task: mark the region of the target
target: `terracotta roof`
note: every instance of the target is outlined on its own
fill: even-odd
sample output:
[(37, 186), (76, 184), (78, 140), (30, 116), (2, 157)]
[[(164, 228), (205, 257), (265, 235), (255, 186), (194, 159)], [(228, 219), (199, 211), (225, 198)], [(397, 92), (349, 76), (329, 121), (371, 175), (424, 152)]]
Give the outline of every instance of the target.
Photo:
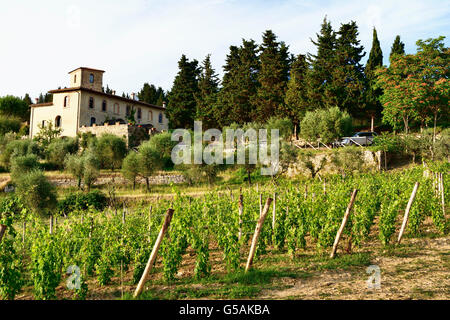
[(35, 104), (31, 104), (30, 107), (42, 107), (49, 106), (53, 105), (53, 102), (48, 102), (50, 103), (43, 103)]
[(76, 91), (80, 90), (97, 94), (102, 95), (106, 97), (112, 98), (120, 100), (134, 104), (137, 104), (162, 110), (167, 110), (164, 107), (151, 104), (142, 101), (136, 100), (131, 99), (116, 95), (108, 94), (104, 92), (86, 88), (80, 86), (78, 87), (64, 88), (62, 89), (50, 90), (49, 93), (59, 93)]
[(79, 69), (91, 70), (93, 71), (102, 72), (104, 73), (105, 71), (97, 69), (90, 68), (86, 67), (79, 67), (69, 72), (69, 74)]

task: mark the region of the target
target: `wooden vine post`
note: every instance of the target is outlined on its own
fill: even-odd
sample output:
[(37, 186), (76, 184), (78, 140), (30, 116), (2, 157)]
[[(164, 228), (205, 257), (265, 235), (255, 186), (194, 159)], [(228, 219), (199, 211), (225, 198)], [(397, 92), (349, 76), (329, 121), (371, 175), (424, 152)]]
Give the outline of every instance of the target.
[(275, 230), (276, 216), (276, 194), (274, 191), (273, 198), (273, 204), (272, 221), (272, 229)]
[(353, 206), (358, 190), (356, 189), (355, 188), (352, 194), (351, 199), (348, 205), (345, 213), (340, 227), (337, 233), (330, 256), (330, 258), (334, 258), (337, 250), (337, 247), (343, 231), (348, 220), (349, 215)]
[(166, 213), (162, 227), (157, 238), (143, 274), (134, 293), (134, 297), (136, 297), (142, 292), (145, 283), (150, 273), (154, 263), (156, 260), (157, 253), (165, 234), (169, 227), (174, 211), (172, 208), (169, 208)]
[(399, 234), (398, 238), (397, 243), (400, 244), (404, 231), (405, 231), (409, 216), (409, 213), (413, 202), (417, 192), (419, 186), (419, 182), (416, 182), (406, 208), (401, 228)]
[(242, 222), (243, 208), (243, 197), (242, 192), (240, 192), (239, 199), (239, 226), (238, 241), (240, 241), (242, 236), (242, 226), (243, 220)]
[(53, 217), (51, 214), (49, 220), (50, 221), (49, 228), (50, 229), (49, 232), (51, 234), (53, 234)]
[(259, 196), (259, 201), (260, 215), (261, 216), (263, 208), (262, 203), (262, 193), (260, 193)]
[(273, 200), (272, 198), (268, 198), (256, 226), (254, 235), (253, 236), (252, 242), (246, 266), (245, 271), (246, 272), (251, 268), (259, 236), (266, 216), (269, 210), (271, 204)]
[(6, 225), (0, 224), (0, 242), (1, 242), (4, 235), (6, 231), (7, 227)]

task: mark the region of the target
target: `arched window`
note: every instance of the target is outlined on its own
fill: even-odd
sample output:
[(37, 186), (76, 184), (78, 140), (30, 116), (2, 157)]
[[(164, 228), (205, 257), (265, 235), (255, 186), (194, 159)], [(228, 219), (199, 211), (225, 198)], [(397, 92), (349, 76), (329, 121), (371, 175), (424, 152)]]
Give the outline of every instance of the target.
[(63, 106), (66, 107), (68, 106), (68, 98), (70, 97), (66, 96), (64, 98), (64, 102)]
[(55, 119), (55, 127), (58, 128), (61, 126), (61, 116), (57, 116)]
[(137, 118), (140, 119), (142, 118), (142, 112), (141, 108), (138, 108), (137, 113)]
[(163, 123), (163, 117), (162, 113), (159, 113), (159, 123)]
[(91, 117), (90, 122), (90, 124), (91, 126), (96, 123), (96, 118), (95, 117)]
[(89, 82), (92, 83), (94, 83), (94, 75), (92, 74), (90, 74), (89, 78)]
[(149, 111), (148, 114), (148, 120), (151, 121), (153, 120), (153, 116), (152, 111)]
[(93, 109), (94, 107), (94, 99), (95, 98), (91, 97), (89, 99), (89, 108)]
[(107, 111), (107, 104), (106, 100), (103, 100), (102, 105), (102, 111), (105, 112)]

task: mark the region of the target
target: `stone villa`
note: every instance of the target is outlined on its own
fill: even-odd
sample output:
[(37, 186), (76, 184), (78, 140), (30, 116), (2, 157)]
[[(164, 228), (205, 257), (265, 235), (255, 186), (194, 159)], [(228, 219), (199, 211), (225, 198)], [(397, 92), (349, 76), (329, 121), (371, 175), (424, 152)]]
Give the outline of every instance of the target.
[(135, 93), (131, 94), (131, 99), (116, 95), (114, 90), (111, 94), (103, 92), (102, 85), (103, 71), (84, 67), (80, 67), (70, 72), (70, 87), (48, 91), (53, 94), (53, 102), (36, 104), (31, 105), (30, 126), (30, 137), (32, 138), (40, 131), (39, 126), (44, 126), (51, 121), (55, 126), (62, 129), (62, 136), (74, 137), (80, 132), (91, 132), (97, 135), (104, 133), (111, 133), (128, 138), (130, 131), (126, 118), (135, 110), (136, 126), (155, 131), (168, 131), (168, 121), (165, 115), (165, 106), (157, 106), (137, 100)]

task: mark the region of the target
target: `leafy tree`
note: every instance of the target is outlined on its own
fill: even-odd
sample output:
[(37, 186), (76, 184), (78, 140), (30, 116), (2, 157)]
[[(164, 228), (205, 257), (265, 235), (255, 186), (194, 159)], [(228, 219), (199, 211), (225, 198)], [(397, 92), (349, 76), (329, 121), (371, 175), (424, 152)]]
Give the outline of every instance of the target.
[(283, 104), (286, 90), (290, 65), (290, 60), (288, 52), (288, 47), (282, 42), (277, 42), (277, 37), (271, 30), (267, 30), (263, 35), (263, 42), (259, 49), (260, 68), (257, 76), (257, 80), (260, 85), (257, 90), (257, 94), (254, 98), (255, 109), (253, 113), (253, 119), (262, 122), (264, 122), (272, 116), (279, 116), (283, 113), (280, 107)]
[(167, 117), (172, 128), (192, 128), (193, 126), (194, 118), (196, 110), (196, 103), (195, 96), (198, 92), (198, 85), (199, 69), (197, 60), (189, 61), (183, 53), (183, 55), (178, 63), (179, 71), (174, 81), (169, 97), (169, 103), (166, 109)]
[(152, 136), (149, 141), (149, 145), (151, 146), (160, 153), (164, 168), (169, 168), (173, 167), (173, 163), (171, 157), (171, 153), (173, 148), (176, 144), (176, 142), (172, 141), (171, 137), (171, 133), (167, 132), (163, 132), (165, 133), (160, 133)]
[(20, 98), (9, 95), (0, 98), (0, 115), (8, 117), (17, 117), (23, 120), (28, 120), (28, 110), (29, 106), (26, 101), (25, 101)]
[(56, 190), (53, 184), (50, 183), (41, 170), (33, 170), (21, 175), (16, 181), (17, 193), (26, 204), (34, 213), (42, 215), (51, 215), (52, 210), (55, 208), (57, 200), (56, 195)]
[(163, 163), (160, 151), (158, 150), (148, 142), (144, 142), (138, 149), (139, 173), (145, 179), (146, 183), (147, 191), (150, 191), (150, 187), (149, 178), (158, 170), (162, 169)]
[(139, 165), (140, 165), (139, 161), (139, 157), (137, 153), (133, 151), (129, 151), (131, 152), (124, 158), (122, 165), (122, 175), (133, 183), (133, 190), (135, 190), (136, 184), (136, 178), (138, 177), (140, 170)]
[(73, 154), (77, 153), (79, 147), (78, 143), (78, 139), (74, 138), (64, 138), (62, 139), (57, 139), (52, 141), (48, 146), (46, 152), (46, 157), (49, 163), (60, 168), (64, 168), (64, 160), (68, 154)]
[(65, 169), (76, 179), (77, 179), (77, 185), (80, 190), (83, 177), (84, 171), (84, 158), (78, 155), (67, 155), (64, 162)]
[(115, 135), (111, 134), (102, 134), (98, 139), (96, 145), (96, 150), (100, 164), (101, 168), (109, 168), (113, 171), (116, 169), (121, 167), (123, 159), (126, 156), (127, 150), (125, 141), (121, 138)]
[(375, 70), (383, 66), (383, 54), (381, 48), (380, 43), (377, 36), (377, 32), (375, 28), (373, 30), (373, 37), (372, 48), (365, 69), (365, 75), (368, 82), (367, 99), (367, 110), (371, 118), (373, 123), (375, 116), (381, 115), (382, 107), (381, 103), (379, 102), (379, 98), (382, 94), (382, 90), (379, 88), (374, 88), (374, 85), (376, 78)]
[(12, 159), (11, 168), (11, 177), (13, 181), (18, 181), (22, 175), (34, 170), (39, 169), (39, 164), (37, 156), (33, 154), (30, 154), (22, 156), (17, 156)]
[(54, 127), (53, 123), (54, 122), (50, 121), (45, 125), (44, 126), (40, 124), (38, 125), (39, 131), (36, 135), (34, 139), (34, 140), (38, 142), (43, 149), (46, 150), (46, 149), (50, 143), (60, 136), (62, 129), (60, 128)]
[(39, 155), (40, 151), (38, 144), (36, 142), (29, 139), (21, 140), (13, 140), (5, 139), (6, 145), (0, 152), (0, 161), (5, 167), (9, 167), (11, 162), (14, 157), (21, 156), (32, 155), (30, 154)]
[(395, 57), (397, 55), (404, 55), (405, 53), (405, 44), (400, 40), (400, 36), (398, 35), (397, 35), (393, 44), (391, 48), (390, 59), (391, 63), (394, 56)]
[(99, 174), (100, 162), (96, 154), (92, 149), (93, 148), (89, 148), (81, 155), (67, 155), (64, 163), (65, 165), (65, 169), (77, 179), (77, 184), (79, 189), (81, 189), (81, 182), (83, 182), (89, 192), (92, 185), (97, 178)]
[(19, 131), (21, 127), (21, 120), (17, 118), (13, 117), (0, 116), (0, 136), (10, 132), (19, 132)]
[(217, 101), (218, 87), (219, 83), (218, 76), (213, 68), (211, 64), (210, 55), (207, 55), (205, 59), (202, 64), (200, 77), (198, 87), (199, 87), (199, 91), (196, 97), (197, 108), (196, 113), (196, 118), (202, 122), (205, 129), (213, 128), (217, 128), (218, 124), (216, 120), (216, 114), (215, 105)]

